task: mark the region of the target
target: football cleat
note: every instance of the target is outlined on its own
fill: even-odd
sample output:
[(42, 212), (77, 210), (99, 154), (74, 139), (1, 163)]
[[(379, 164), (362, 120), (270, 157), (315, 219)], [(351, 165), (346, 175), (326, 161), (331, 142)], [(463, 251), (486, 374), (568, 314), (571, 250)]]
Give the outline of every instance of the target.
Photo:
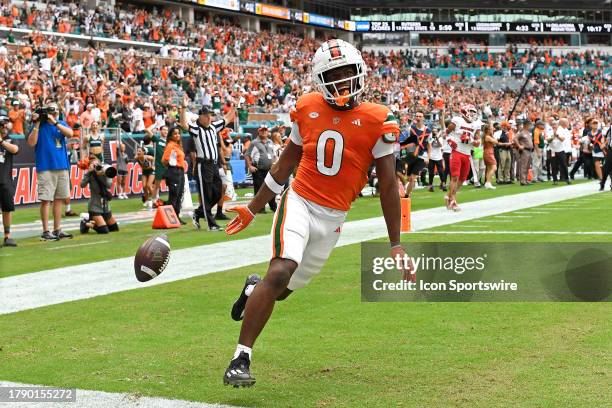
[(457, 203), (456, 200), (451, 200), (450, 205), (451, 210), (455, 212), (457, 212), (461, 211), (461, 209)]
[(248, 354), (244, 351), (239, 354), (239, 356), (231, 361), (225, 373), (223, 380), (225, 385), (231, 385), (236, 388), (243, 386), (244, 387), (249, 387), (255, 385), (256, 379), (250, 375), (250, 359)]
[(448, 195), (445, 195), (444, 197), (446, 208), (447, 210), (451, 210), (451, 206), (450, 205), (451, 201)]
[(199, 231), (201, 228), (200, 221), (199, 223), (199, 218), (196, 213), (193, 213), (191, 217), (192, 219), (192, 223), (195, 229)]
[(232, 307), (231, 314), (232, 320), (239, 321), (243, 319), (244, 311), (248, 297), (245, 292), (250, 285), (255, 285), (261, 281), (260, 276), (256, 274), (252, 274), (247, 277), (239, 298), (235, 301)]

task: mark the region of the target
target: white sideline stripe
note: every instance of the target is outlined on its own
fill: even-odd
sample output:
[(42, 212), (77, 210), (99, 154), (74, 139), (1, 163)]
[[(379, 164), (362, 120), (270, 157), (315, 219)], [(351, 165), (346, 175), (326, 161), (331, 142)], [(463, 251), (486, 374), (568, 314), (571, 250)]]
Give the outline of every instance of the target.
[(587, 207), (579, 206), (577, 207), (546, 207), (546, 209), (553, 210), (608, 210), (612, 209), (612, 205), (611, 207)]
[[(202, 275), (268, 262), (271, 252), (271, 237), (266, 235), (246, 239), (229, 241), (178, 250), (174, 251), (166, 271), (158, 277), (146, 283), (140, 283), (135, 278), (133, 270), (133, 257), (129, 257), (48, 270), (0, 279), (0, 314), (4, 314), (129, 290), (157, 285)], [(412, 212), (413, 231), (418, 231), (542, 205), (597, 193), (594, 182), (535, 191), (465, 203), (461, 212), (449, 212), (444, 206)], [(383, 216), (356, 221), (346, 222), (337, 246), (343, 246), (369, 240), (386, 237), (387, 233)], [(247, 247), (250, 256), (234, 256), (244, 252)]]
[[(479, 220), (476, 222), (481, 223), (510, 223), (513, 221), (511, 220), (506, 220), (493, 219), (489, 220)], [(513, 216), (512, 218), (514, 218)]]
[(550, 214), (550, 212), (548, 211), (517, 211), (521, 214)]
[[(33, 402), (12, 402), (5, 405), (6, 407), (15, 408), (88, 408), (96, 407), (133, 408), (157, 408), (161, 407), (166, 408), (237, 408), (232, 406), (188, 401), (184, 400), (169, 399), (154, 397), (147, 397), (126, 393), (112, 393), (99, 391), (76, 389), (76, 402), (53, 403), (47, 402), (31, 403)], [(40, 387), (40, 385), (36, 385), (17, 383), (5, 381), (0, 381), (0, 387)]]
[(105, 240), (101, 241), (99, 241), (86, 243), (76, 244), (67, 245), (61, 246), (44, 248), (47, 249), (45, 250), (52, 251), (67, 248), (77, 247), (94, 245), (98, 244), (107, 243), (111, 241)]
[(493, 217), (496, 218), (534, 218), (530, 215), (497, 215)]
[[(489, 226), (487, 225), (449, 225), (449, 227), (466, 228), (484, 228)], [(420, 231), (412, 231), (415, 232), (422, 232)]]
[(612, 235), (612, 231), (582, 231), (578, 232), (574, 231), (496, 231), (492, 230), (472, 231), (463, 231), (459, 230), (449, 231), (437, 231), (416, 231), (413, 233), (422, 234), (492, 234), (505, 234), (509, 235), (520, 234), (561, 235)]

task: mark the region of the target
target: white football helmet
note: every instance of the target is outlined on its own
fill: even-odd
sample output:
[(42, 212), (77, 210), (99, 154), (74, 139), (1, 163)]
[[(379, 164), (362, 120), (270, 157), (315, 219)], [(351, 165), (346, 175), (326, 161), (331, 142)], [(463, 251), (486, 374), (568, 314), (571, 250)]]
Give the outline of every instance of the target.
[(478, 118), (478, 112), (475, 106), (471, 104), (465, 104), (460, 107), (460, 112), (463, 118), (469, 123), (475, 122)]
[[(338, 39), (331, 39), (321, 45), (317, 50), (313, 58), (312, 77), (314, 83), (317, 89), (323, 96), (328, 103), (340, 107), (345, 107), (357, 98), (365, 89), (365, 76), (367, 71), (367, 67), (361, 55), (361, 52), (348, 42)], [(329, 71), (337, 68), (351, 65), (355, 67), (356, 74), (353, 76), (334, 81), (327, 82), (324, 74)], [(347, 81), (350, 81), (350, 89), (341, 95), (336, 86)]]

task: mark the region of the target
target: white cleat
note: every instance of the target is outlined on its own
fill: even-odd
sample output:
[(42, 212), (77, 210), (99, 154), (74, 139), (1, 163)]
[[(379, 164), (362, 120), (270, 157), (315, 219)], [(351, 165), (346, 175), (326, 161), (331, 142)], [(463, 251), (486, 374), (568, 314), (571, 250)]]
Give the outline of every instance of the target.
[(450, 207), (452, 211), (457, 212), (461, 211), (461, 208), (460, 208), (455, 200), (452, 200), (450, 203)]
[(451, 210), (450, 204), (450, 200), (448, 195), (445, 195), (444, 197), (446, 208), (447, 210)]

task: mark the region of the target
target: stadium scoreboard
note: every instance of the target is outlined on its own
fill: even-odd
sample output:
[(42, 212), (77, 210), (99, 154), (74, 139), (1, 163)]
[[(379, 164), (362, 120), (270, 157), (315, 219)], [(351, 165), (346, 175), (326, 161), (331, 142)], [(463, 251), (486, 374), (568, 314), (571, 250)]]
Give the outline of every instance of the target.
[(612, 33), (612, 23), (557, 23), (539, 22), (527, 23), (505, 22), (429, 22), (395, 21), (356, 21), (355, 26), (357, 32), (371, 32), (375, 33), (396, 32), (480, 32), (484, 33), (499, 32), (547, 33)]

